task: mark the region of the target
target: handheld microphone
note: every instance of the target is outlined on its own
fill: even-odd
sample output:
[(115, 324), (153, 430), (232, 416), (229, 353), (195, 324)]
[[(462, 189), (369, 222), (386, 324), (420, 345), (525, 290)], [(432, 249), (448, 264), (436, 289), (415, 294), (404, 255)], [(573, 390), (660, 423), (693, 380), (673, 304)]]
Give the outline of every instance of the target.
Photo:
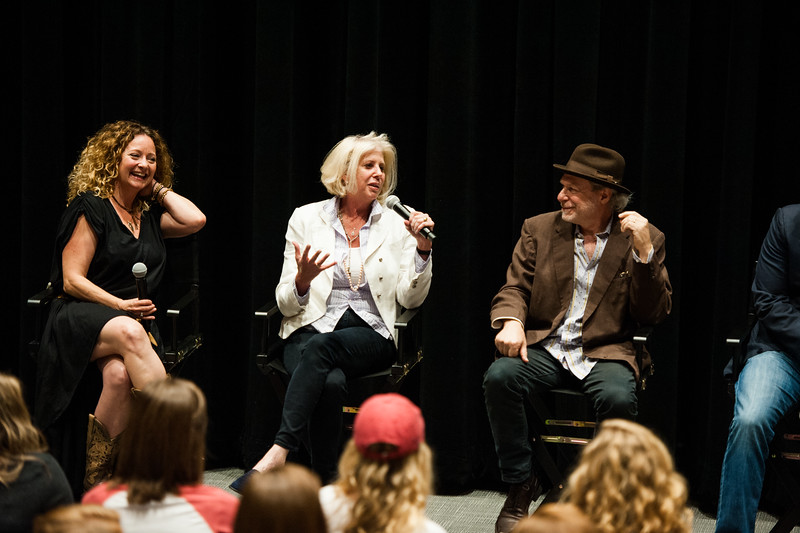
[[(389, 195), (386, 200), (386, 206), (393, 210), (405, 220), (409, 220), (411, 216), (411, 212), (402, 204), (397, 196), (393, 195)], [(424, 237), (432, 241), (436, 238), (435, 234), (427, 227), (423, 227), (420, 232)]]
[[(147, 268), (145, 264), (141, 262), (136, 262), (132, 268), (132, 272), (135, 279), (137, 292), (137, 298), (141, 300), (148, 298), (147, 282), (146, 280)], [(149, 321), (141, 320), (142, 325), (144, 326), (145, 330), (149, 332), (150, 326)]]

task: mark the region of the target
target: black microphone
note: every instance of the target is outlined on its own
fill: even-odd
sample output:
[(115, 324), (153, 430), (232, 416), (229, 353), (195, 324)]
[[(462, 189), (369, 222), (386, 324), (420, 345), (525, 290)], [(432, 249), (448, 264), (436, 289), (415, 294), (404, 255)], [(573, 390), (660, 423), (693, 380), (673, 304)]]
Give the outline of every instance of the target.
[[(135, 278), (138, 299), (142, 300), (148, 298), (147, 282), (146, 280), (147, 268), (145, 264), (141, 262), (136, 262), (132, 268), (132, 272)], [(141, 320), (141, 322), (145, 330), (149, 332), (150, 328), (149, 321)]]
[[(411, 216), (411, 212), (402, 204), (397, 196), (393, 195), (389, 195), (386, 200), (386, 206), (398, 213), (404, 220), (409, 220)], [(435, 234), (427, 227), (423, 227), (420, 232), (424, 237), (432, 241), (436, 238)]]

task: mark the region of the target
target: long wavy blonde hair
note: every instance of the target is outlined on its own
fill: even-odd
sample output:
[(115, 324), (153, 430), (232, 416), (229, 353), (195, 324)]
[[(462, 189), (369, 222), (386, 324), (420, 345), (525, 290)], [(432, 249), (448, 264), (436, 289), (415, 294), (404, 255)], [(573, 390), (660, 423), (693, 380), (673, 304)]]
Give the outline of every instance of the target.
[(31, 454), (46, 451), (47, 447), (44, 436), (32, 423), (29, 412), (23, 398), (21, 385), (17, 377), (0, 372), (0, 484), (7, 486), (16, 480), (22, 470), (25, 461), (35, 459)]
[(596, 437), (584, 448), (577, 466), (571, 475), (561, 499), (578, 506), (606, 533), (682, 533), (691, 531), (693, 516), (687, 505), (687, 485), (685, 479), (674, 470), (673, 460), (666, 446), (653, 432), (641, 425), (627, 420), (613, 419), (602, 422)]
[(362, 457), (351, 438), (346, 446), (339, 463), (339, 479), (336, 483), (343, 493), (355, 501), (350, 522), (343, 533), (367, 533), (372, 532), (399, 533), (413, 531), (422, 523), (427, 499), (432, 489), (432, 451), (425, 442), (420, 443), (419, 449), (403, 458), (387, 461), (376, 461)]
[[(68, 177), (67, 205), (80, 193), (90, 193), (102, 198), (108, 198), (113, 194), (124, 150), (137, 135), (146, 135), (152, 139), (156, 150), (156, 165), (155, 180), (167, 187), (173, 186), (174, 163), (166, 143), (157, 130), (134, 121), (125, 120), (107, 124), (90, 138)], [(147, 210), (149, 205), (143, 198), (137, 198), (137, 203), (132, 207), (136, 209)]]

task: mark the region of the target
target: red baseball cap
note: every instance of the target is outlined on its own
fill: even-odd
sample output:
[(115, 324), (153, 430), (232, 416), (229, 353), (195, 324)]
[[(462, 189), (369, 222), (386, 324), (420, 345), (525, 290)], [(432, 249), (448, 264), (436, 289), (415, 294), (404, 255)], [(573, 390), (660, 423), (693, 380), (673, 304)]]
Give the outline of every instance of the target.
[[(366, 458), (378, 461), (386, 461), (404, 457), (418, 450), (420, 443), (424, 441), (425, 426), (421, 411), (414, 403), (402, 395), (394, 393), (373, 395), (363, 403), (355, 417), (353, 429), (353, 438), (358, 451)], [(371, 448), (377, 444), (388, 444), (390, 447)]]

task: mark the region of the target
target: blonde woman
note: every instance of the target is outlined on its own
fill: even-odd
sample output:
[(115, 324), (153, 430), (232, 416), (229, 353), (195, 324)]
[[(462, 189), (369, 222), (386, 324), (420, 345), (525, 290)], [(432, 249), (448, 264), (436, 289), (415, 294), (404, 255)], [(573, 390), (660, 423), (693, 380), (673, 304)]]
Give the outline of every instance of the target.
[(582, 452), (578, 465), (569, 478), (561, 500), (576, 505), (593, 520), (602, 533), (689, 533), (692, 528), (692, 514), (687, 505), (687, 486), (683, 477), (675, 471), (671, 455), (665, 445), (652, 431), (637, 423), (620, 419), (609, 419), (602, 423), (596, 436)]
[(425, 516), (425, 506), (432, 484), (432, 453), (424, 439), (424, 421), (418, 407), (401, 395), (391, 393), (374, 395), (363, 403), (354, 421), (353, 436), (347, 444), (339, 463), (339, 480), (334, 484), (323, 487), (320, 492), (320, 500), (327, 519), (330, 533), (382, 532), (387, 533), (444, 533), (444, 529)]
[(33, 519), (37, 515), (55, 507), (73, 502), (72, 492), (61, 468), (52, 455), (46, 453), (47, 447), (43, 434), (33, 425), (24, 401), (19, 380), (11, 375), (0, 373), (0, 531), (7, 533), (30, 531)]
[(231, 489), (239, 491), (249, 475), (285, 464), (288, 454), (301, 448), (307, 429), (311, 448), (311, 467), (326, 484), (335, 477), (341, 439), (342, 411), (347, 380), (388, 368), (397, 357), (393, 335), (397, 305), (409, 308), (421, 306), (428, 293), (432, 276), (432, 241), (424, 235), (434, 227), (434, 221), (425, 213), (413, 211), (407, 221), (385, 204), (397, 181), (397, 153), (387, 135), (373, 132), (366, 135), (351, 135), (341, 140), (330, 150), (321, 167), (321, 180), (331, 198), (296, 208), (288, 222), (281, 277), (276, 290), (276, 301), (283, 316), (279, 334), (284, 341), (283, 362), (290, 376), (285, 397), (280, 427), (271, 446), (253, 468), (231, 484)]

